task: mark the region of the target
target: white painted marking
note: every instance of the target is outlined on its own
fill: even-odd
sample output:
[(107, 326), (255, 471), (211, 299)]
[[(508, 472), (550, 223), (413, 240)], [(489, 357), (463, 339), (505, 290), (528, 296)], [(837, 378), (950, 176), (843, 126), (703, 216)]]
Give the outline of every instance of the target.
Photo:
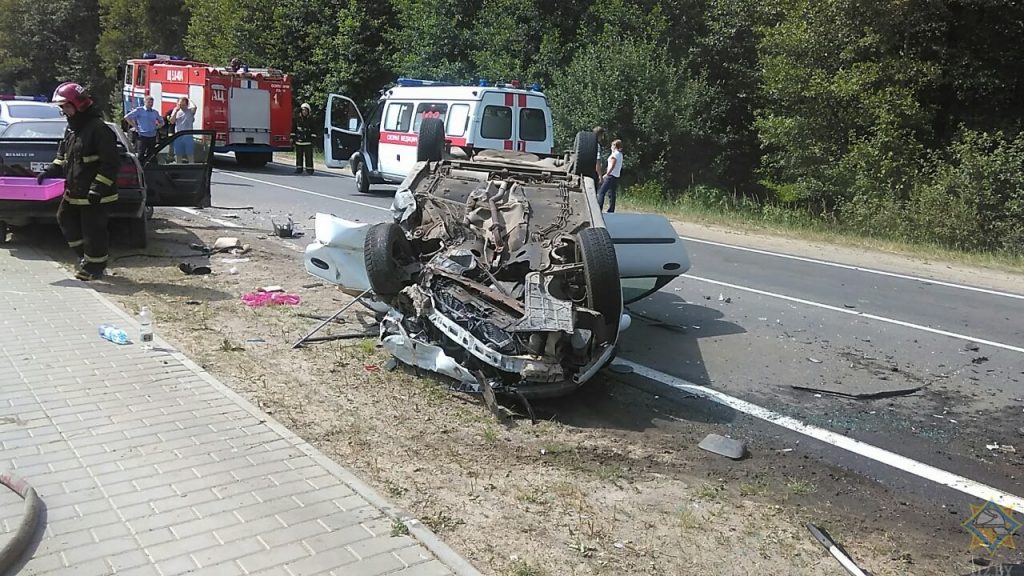
[(264, 184), (266, 185), (294, 191), (337, 201), (349, 203), (364, 207), (382, 211), (391, 212), (390, 208), (382, 207), (344, 198), (329, 195), (281, 184), (249, 177), (222, 170), (216, 170), (216, 172), (232, 176), (241, 179)]
[(973, 342), (1020, 353), (1024, 353), (1024, 347), (1021, 347), (930, 327), (881, 316), (793, 297), (771, 292), (710, 279), (692, 275), (687, 275), (683, 278), (691, 279), (743, 291), (780, 299), (787, 301), (878, 321), (926, 332), (930, 333)]
[(909, 275), (816, 259), (775, 252), (684, 236), (679, 237), (685, 241), (710, 245), (775, 257), (839, 268), (890, 277), (970, 291), (1003, 297), (1024, 300), (1024, 294), (1011, 293), (973, 286)]
[(1020, 511), (1024, 511), (1024, 499), (995, 488), (831, 431), (806, 424), (798, 420), (772, 411), (757, 405), (706, 387), (695, 384), (648, 367), (619, 358), (616, 362), (630, 366), (635, 373), (675, 389), (702, 397), (738, 411), (902, 471), (939, 484), (985, 501), (990, 501)]
[(207, 216), (194, 209), (185, 207), (174, 207), (179, 210), (187, 213), (193, 215), (205, 218), (213, 222), (229, 228), (241, 228), (242, 226), (238, 224), (224, 220)]

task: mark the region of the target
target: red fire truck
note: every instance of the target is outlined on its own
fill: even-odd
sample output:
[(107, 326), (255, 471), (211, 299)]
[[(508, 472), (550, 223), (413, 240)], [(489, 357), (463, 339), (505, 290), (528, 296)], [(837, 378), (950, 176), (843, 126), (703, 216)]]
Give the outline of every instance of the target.
[(125, 114), (143, 104), (145, 96), (153, 96), (156, 108), (163, 114), (173, 109), (181, 97), (188, 97), (191, 103), (198, 107), (194, 126), (195, 130), (213, 130), (215, 134), (214, 152), (233, 152), (239, 164), (250, 166), (261, 166), (272, 159), (272, 152), (292, 150), (290, 139), (293, 115), (291, 77), (276, 69), (243, 67), (237, 70), (188, 60), (180, 57), (147, 53), (141, 58), (128, 60), (124, 69), (123, 106)]

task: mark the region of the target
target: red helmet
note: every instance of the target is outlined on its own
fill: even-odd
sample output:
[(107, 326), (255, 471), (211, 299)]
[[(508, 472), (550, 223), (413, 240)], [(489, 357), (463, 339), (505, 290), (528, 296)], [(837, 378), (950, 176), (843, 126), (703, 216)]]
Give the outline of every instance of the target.
[(93, 104), (93, 100), (87, 95), (85, 88), (76, 83), (70, 82), (65, 82), (58, 86), (53, 94), (52, 101), (59, 105), (68, 102), (72, 104), (76, 110), (80, 112), (89, 107)]

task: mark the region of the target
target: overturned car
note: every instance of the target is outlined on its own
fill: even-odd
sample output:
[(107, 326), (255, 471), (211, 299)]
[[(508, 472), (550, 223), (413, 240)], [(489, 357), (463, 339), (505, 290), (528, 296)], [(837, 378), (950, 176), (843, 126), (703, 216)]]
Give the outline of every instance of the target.
[[(665, 218), (653, 215), (607, 215), (613, 219), (625, 216), (610, 231), (596, 203), (591, 162), (576, 163), (596, 156), (596, 144), (587, 132), (579, 134), (573, 152), (562, 158), (544, 158), (514, 152), (482, 151), (471, 159), (426, 159), (418, 163), (397, 191), (393, 203), (394, 221), (367, 226), (320, 213), (316, 221), (316, 241), (306, 249), (306, 270), (356, 293), (370, 289), (387, 310), (380, 329), (382, 345), (400, 361), (456, 378), (467, 391), (486, 389), (533, 398), (558, 396), (576, 389), (612, 360), (621, 331), (630, 319), (623, 312), (624, 292), (630, 301), (654, 291), (690, 267), (680, 240)], [(623, 268), (616, 253), (631, 261)]]

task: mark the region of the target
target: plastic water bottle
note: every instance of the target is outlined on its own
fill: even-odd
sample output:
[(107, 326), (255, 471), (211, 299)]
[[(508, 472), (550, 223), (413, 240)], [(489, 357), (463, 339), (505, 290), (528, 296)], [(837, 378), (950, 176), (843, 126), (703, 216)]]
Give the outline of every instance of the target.
[(153, 337), (154, 337), (152, 313), (148, 307), (143, 306), (138, 315), (138, 319), (140, 326), (140, 341), (145, 348), (152, 347)]
[(124, 330), (116, 328), (115, 326), (104, 324), (99, 327), (99, 335), (107, 340), (121, 345), (129, 343), (129, 339), (127, 334)]

